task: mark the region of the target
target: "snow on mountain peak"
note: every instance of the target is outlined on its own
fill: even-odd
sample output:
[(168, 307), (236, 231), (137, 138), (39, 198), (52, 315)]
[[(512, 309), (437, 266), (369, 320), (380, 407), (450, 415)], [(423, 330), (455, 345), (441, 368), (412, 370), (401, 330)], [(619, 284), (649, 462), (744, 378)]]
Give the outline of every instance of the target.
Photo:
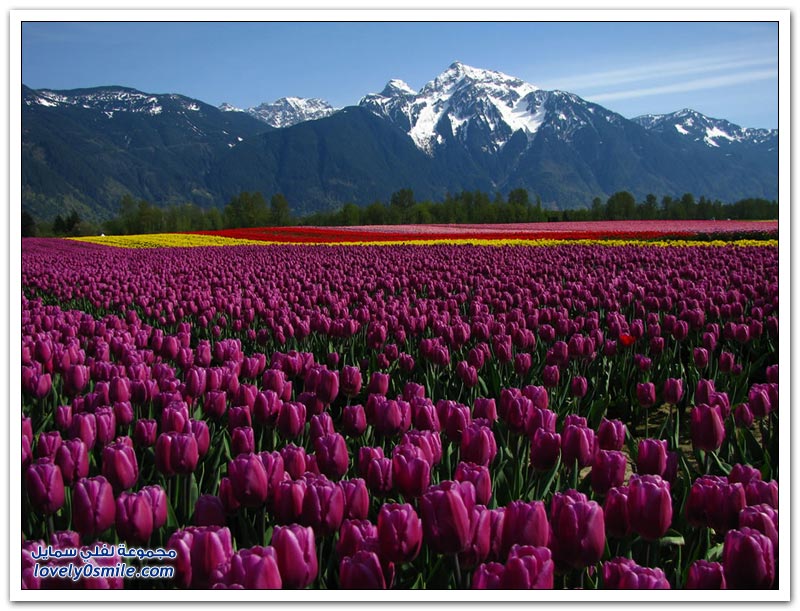
[(539, 90), (536, 86), (497, 71), (476, 68), (455, 61), (443, 72), (416, 92), (402, 81), (392, 80), (381, 93), (366, 95), (359, 104), (382, 117), (388, 118), (408, 133), (418, 147), (430, 155), (449, 138), (464, 139), (468, 131), (477, 129), (485, 133), (490, 141), (485, 146), (495, 152), (504, 146), (514, 133), (521, 130), (530, 138), (536, 133), (544, 119), (545, 113), (542, 105), (528, 96)]
[(708, 147), (717, 148), (729, 143), (742, 142), (753, 144), (760, 144), (772, 138), (777, 136), (777, 130), (753, 129), (743, 128), (726, 120), (709, 117), (695, 110), (689, 108), (685, 108), (673, 113), (657, 115), (645, 115), (631, 119), (635, 122), (649, 130), (661, 131), (672, 130), (684, 137), (690, 138), (695, 141), (702, 142)]
[[(333, 114), (337, 110), (324, 100), (316, 98), (303, 98), (290, 96), (281, 98), (271, 103), (263, 103), (255, 107), (249, 108), (243, 111), (262, 121), (276, 128), (288, 127), (305, 121), (323, 118)], [(227, 104), (222, 104), (219, 109), (226, 111), (239, 110)]]

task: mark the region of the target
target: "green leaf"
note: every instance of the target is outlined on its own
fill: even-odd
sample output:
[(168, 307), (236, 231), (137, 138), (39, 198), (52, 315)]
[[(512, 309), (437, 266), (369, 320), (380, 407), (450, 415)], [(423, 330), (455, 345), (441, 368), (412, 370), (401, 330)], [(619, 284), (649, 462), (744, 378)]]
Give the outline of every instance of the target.
[(166, 526), (171, 529), (179, 526), (179, 523), (176, 517), (172, 504), (168, 498), (167, 503), (167, 519)]
[(706, 559), (710, 561), (715, 561), (719, 560), (722, 556), (723, 546), (724, 548), (724, 543), (719, 543), (709, 549), (706, 555)]

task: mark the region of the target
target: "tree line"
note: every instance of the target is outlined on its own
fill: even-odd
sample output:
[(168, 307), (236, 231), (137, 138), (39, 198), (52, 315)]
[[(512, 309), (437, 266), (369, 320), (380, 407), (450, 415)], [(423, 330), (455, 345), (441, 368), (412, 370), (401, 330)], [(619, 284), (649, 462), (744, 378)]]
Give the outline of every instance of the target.
[(402, 189), (394, 193), (386, 204), (378, 199), (364, 208), (348, 202), (336, 210), (318, 212), (302, 217), (293, 216), (287, 199), (281, 194), (274, 194), (268, 202), (260, 192), (243, 192), (231, 199), (222, 210), (215, 208), (204, 209), (192, 203), (162, 207), (128, 195), (122, 196), (118, 215), (101, 225), (85, 222), (74, 210), (64, 217), (60, 215), (50, 224), (39, 224), (27, 211), (22, 214), (22, 235), (87, 235), (101, 232), (114, 235), (160, 233), (287, 225), (336, 226), (450, 223), (468, 223), (477, 224), (564, 221), (617, 220), (705, 220), (712, 219), (765, 220), (778, 219), (778, 201), (758, 198), (743, 199), (729, 204), (687, 193), (680, 197), (664, 196), (660, 199), (650, 193), (640, 202), (628, 191), (616, 192), (604, 201), (597, 196), (588, 208), (565, 210), (544, 209), (540, 198), (531, 199), (527, 190), (520, 188), (513, 190), (505, 197), (498, 193), (493, 197), (480, 190), (449, 194), (440, 202), (416, 201), (412, 189)]

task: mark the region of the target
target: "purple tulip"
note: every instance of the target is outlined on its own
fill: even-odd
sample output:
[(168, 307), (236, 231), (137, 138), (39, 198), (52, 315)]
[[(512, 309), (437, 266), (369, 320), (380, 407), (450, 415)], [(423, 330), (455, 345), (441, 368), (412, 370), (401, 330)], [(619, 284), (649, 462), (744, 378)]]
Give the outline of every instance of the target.
[(50, 458), (39, 458), (28, 467), (25, 473), (25, 484), (29, 499), (35, 510), (40, 513), (47, 514), (55, 513), (64, 505), (65, 499), (64, 483), (61, 470), (57, 464)]
[(713, 562), (701, 559), (691, 563), (684, 588), (693, 590), (704, 589), (715, 590), (726, 589), (726, 583), (722, 564), (718, 562)]
[(729, 530), (725, 537), (723, 549), (723, 562), (726, 586), (730, 589), (767, 589), (771, 587), (775, 578), (774, 555), (774, 550), (770, 539), (755, 529), (744, 527), (738, 530)]
[(339, 480), (346, 474), (349, 467), (349, 455), (344, 437), (337, 433), (332, 433), (315, 439), (314, 442), (315, 453), (317, 464), (321, 472), (329, 478), (333, 480)]
[(422, 448), (409, 444), (395, 446), (392, 461), (392, 475), (391, 479), (395, 487), (406, 497), (412, 498), (420, 496), (428, 487), (430, 483), (431, 465), (425, 457)]
[(553, 589), (555, 565), (551, 557), (551, 550), (546, 547), (536, 547), (528, 545), (515, 545), (511, 548), (502, 576), (501, 587), (505, 589)]
[(282, 582), (278, 564), (276, 551), (271, 547), (254, 546), (250, 548), (237, 551), (231, 558), (230, 565), (226, 581), (228, 586), (239, 585), (248, 590), (259, 589), (281, 589)]
[(363, 406), (358, 404), (344, 406), (342, 413), (342, 429), (344, 433), (350, 437), (357, 437), (363, 434), (367, 426), (366, 416)]
[(116, 500), (115, 515), (116, 530), (120, 538), (131, 544), (138, 545), (146, 544), (153, 532), (153, 508), (148, 494), (143, 492), (132, 493), (122, 492)]
[[(459, 483), (451, 481), (445, 481), (435, 486), (431, 486), (420, 498), (420, 510), (423, 526), (424, 538), (427, 544), (436, 552), (447, 554), (451, 554), (463, 551), (467, 548), (470, 542), (470, 512), (474, 502), (474, 488), (470, 482)], [(471, 492), (473, 499), (468, 498)], [(464, 486), (468, 487), (465, 493)]]
[(690, 415), (690, 423), (692, 442), (694, 448), (709, 452), (715, 451), (720, 448), (725, 437), (725, 433), (723, 417), (718, 408), (701, 403), (692, 408)]
[(608, 420), (604, 417), (598, 427), (596, 437), (599, 449), (608, 450), (621, 450), (624, 445), (626, 429), (625, 424), (619, 420)]
[(304, 499), (307, 486), (305, 480), (300, 479), (296, 480), (287, 479), (279, 482), (274, 490), (273, 510), (277, 524), (291, 524), (299, 521), (301, 517)]
[(578, 398), (583, 398), (587, 394), (588, 390), (588, 382), (586, 378), (581, 376), (576, 376), (571, 379), (570, 385), (570, 391), (572, 395)]
[(340, 587), (348, 589), (386, 589), (387, 584), (379, 558), (374, 552), (362, 550), (351, 556), (341, 558), (339, 568), (339, 575)]
[(155, 448), (156, 468), (167, 477), (177, 473), (186, 474), (193, 472), (197, 465), (199, 458), (198, 446), (194, 435), (190, 433), (181, 433), (170, 432), (159, 435)]
[(492, 484), (490, 470), (485, 466), (461, 461), (456, 467), (455, 474), (455, 480), (460, 482), (467, 481), (471, 482), (475, 488), (475, 497), (476, 503), (483, 505), (487, 505), (491, 499), (492, 493)]
[(299, 402), (288, 402), (284, 401), (279, 409), (276, 424), (281, 436), (287, 439), (293, 439), (299, 436), (305, 426), (306, 416), (306, 406)]
[(663, 477), (667, 467), (667, 456), (668, 452), (667, 441), (658, 439), (649, 438), (640, 440), (638, 445), (637, 460), (637, 472), (641, 475), (656, 475)]
[(343, 480), (338, 483), (342, 490), (344, 497), (344, 515), (346, 519), (364, 520), (368, 517), (370, 499), (365, 480), (360, 478), (353, 478), (355, 479)]
[(546, 365), (543, 370), (542, 374), (542, 378), (544, 386), (548, 388), (552, 388), (558, 386), (560, 379), (560, 374), (559, 369), (557, 365)]
[(599, 450), (594, 459), (591, 470), (591, 486), (595, 493), (600, 494), (604, 494), (611, 488), (623, 485), (627, 463), (627, 459), (625, 454), (619, 451), (611, 450)]
[(302, 589), (311, 584), (317, 578), (318, 566), (313, 528), (293, 524), (288, 526), (278, 526), (274, 528), (271, 545), (275, 550), (283, 586), (292, 589)]
[(61, 445), (55, 455), (55, 464), (60, 468), (64, 483), (70, 486), (80, 479), (89, 475), (89, 459), (86, 445), (78, 438), (65, 440)]
[(639, 534), (646, 540), (653, 541), (665, 535), (671, 524), (673, 514), (672, 507), (672, 500), (669, 483), (656, 475), (632, 475), (628, 487), (628, 510), (633, 531)]
[(51, 431), (49, 432), (42, 432), (38, 438), (36, 448), (36, 458), (48, 458), (53, 459), (62, 443), (61, 434), (57, 431)]
[(416, 558), (420, 550), (423, 536), (422, 521), (410, 504), (384, 504), (378, 513), (377, 526), (377, 536), (381, 557), (396, 563), (404, 563), (409, 562)]
[(531, 463), (534, 468), (539, 471), (546, 471), (552, 469), (555, 465), (561, 453), (562, 439), (560, 434), (548, 431), (542, 428), (537, 428), (533, 436), (531, 443)]
[(131, 438), (125, 437), (103, 448), (102, 457), (102, 474), (112, 485), (116, 491), (126, 490), (134, 486), (138, 478), (138, 463)]
[(89, 537), (98, 535), (114, 524), (116, 509), (112, 485), (102, 476), (83, 478), (78, 481), (73, 488), (72, 507), (72, 527), (83, 536)]
[(378, 533), (376, 525), (367, 520), (359, 520), (345, 519), (342, 524), (339, 531), (339, 537), (336, 544), (336, 554), (341, 558), (354, 555), (358, 551), (365, 548), (366, 542), (372, 540), (377, 541)]
[(460, 446), (461, 452), (461, 458), (465, 461), (488, 466), (494, 459), (497, 453), (497, 447), (494, 435), (489, 427), (478, 424), (474, 422), (465, 428), (462, 434)]
[(669, 378), (664, 381), (663, 393), (665, 401), (675, 406), (680, 401), (684, 393), (683, 382), (681, 379)]
[(553, 557), (557, 564), (578, 569), (594, 564), (599, 561), (604, 551), (606, 539), (603, 510), (596, 502), (586, 500), (586, 497), (574, 491), (564, 493), (555, 493), (551, 503), (550, 535), (549, 546), (553, 553)]
[(660, 568), (641, 567), (632, 560), (625, 558), (616, 558), (603, 563), (603, 583), (605, 589), (632, 590), (672, 589), (663, 572)]
[(651, 382), (646, 382), (644, 383), (638, 383), (636, 387), (636, 393), (639, 404), (643, 407), (650, 407), (656, 404), (656, 394), (655, 385)]
[(593, 430), (584, 425), (566, 424), (561, 434), (562, 448), (562, 459), (565, 465), (571, 468), (575, 463), (581, 468), (591, 465), (595, 452), (595, 436)]
[(778, 530), (778, 510), (765, 503), (748, 506), (741, 510), (739, 517), (739, 527), (748, 527), (757, 530), (769, 538), (772, 543), (774, 551), (777, 558), (779, 541)]
[(268, 496), (268, 478), (263, 462), (258, 455), (250, 453), (239, 455), (228, 463), (227, 471), (234, 495), (239, 503), (246, 507), (259, 507), (265, 504)]
[(341, 487), (322, 476), (307, 479), (307, 483), (302, 506), (301, 523), (313, 527), (315, 531), (324, 534), (329, 534), (338, 530), (344, 518), (344, 495)]
[(545, 504), (541, 501), (527, 501), (517, 500), (509, 503), (505, 508), (503, 513), (500, 552), (500, 558), (505, 558), (514, 544), (527, 545), (538, 547), (544, 546), (548, 544), (550, 533)]
[(628, 504), (629, 488), (621, 486), (609, 490), (606, 497), (604, 507), (604, 517), (606, 532), (608, 535), (616, 538), (626, 538), (632, 531), (632, 526)]
[(503, 578), (505, 571), (505, 565), (495, 562), (480, 564), (473, 574), (472, 583), (472, 589), (503, 589)]

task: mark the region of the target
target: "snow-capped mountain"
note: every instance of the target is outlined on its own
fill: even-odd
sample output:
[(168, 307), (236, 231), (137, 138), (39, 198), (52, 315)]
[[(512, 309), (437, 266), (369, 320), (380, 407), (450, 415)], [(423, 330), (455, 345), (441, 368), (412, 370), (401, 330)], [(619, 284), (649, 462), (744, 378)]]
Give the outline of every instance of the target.
[(660, 132), (673, 132), (692, 140), (703, 143), (707, 146), (717, 148), (733, 143), (743, 143), (759, 145), (777, 138), (777, 130), (744, 128), (722, 119), (711, 118), (691, 109), (683, 109), (673, 113), (657, 115), (649, 114), (636, 117), (631, 120), (648, 129)]
[(195, 101), (175, 94), (164, 96), (160, 96), (141, 92), (134, 89), (121, 87), (108, 87), (106, 88), (84, 89), (65, 91), (38, 90), (24, 99), (24, 103), (29, 106), (35, 104), (47, 107), (72, 106), (88, 109), (97, 109), (103, 111), (111, 118), (114, 113), (122, 112), (129, 113), (145, 113), (151, 115), (158, 115), (163, 111), (165, 98), (181, 106), (184, 110), (198, 111), (200, 107)]
[(190, 200), (202, 205), (222, 205), (242, 190), (284, 194), (297, 211), (310, 212), (350, 202), (361, 204), (387, 199), (398, 190), (410, 187), (417, 198), (437, 200), (463, 189), (505, 193), (523, 187), (553, 208), (585, 207), (594, 199), (625, 190), (636, 196), (691, 193), (730, 202), (747, 197), (776, 198), (778, 175), (777, 130), (748, 129), (689, 110), (630, 119), (569, 92), (545, 90), (502, 72), (480, 69), (456, 62), (417, 91), (402, 80), (392, 79), (381, 92), (364, 96), (358, 105), (337, 110), (323, 100), (288, 97), (244, 111), (227, 104), (217, 107), (178, 94), (151, 94), (120, 86), (64, 91), (22, 89), (23, 164), (23, 205), (38, 217), (53, 217), (68, 202), (78, 201), (101, 216), (110, 215), (122, 191), (158, 204)]
[(382, 92), (365, 96), (359, 104), (392, 121), (406, 131), (418, 147), (430, 154), (450, 139), (464, 142), (470, 133), (477, 131), (487, 139), (483, 146), (487, 152), (496, 152), (506, 144), (514, 132), (522, 130), (530, 139), (536, 134), (544, 118), (542, 97), (537, 95), (538, 87), (497, 71), (478, 69), (456, 61), (445, 71), (416, 92), (404, 82), (396, 79), (389, 82)]
[(219, 109), (228, 112), (234, 111), (245, 112), (275, 128), (285, 128), (305, 121), (323, 118), (332, 115), (337, 109), (324, 100), (315, 98), (283, 97), (271, 103), (264, 103), (243, 111), (226, 103), (221, 104)]

